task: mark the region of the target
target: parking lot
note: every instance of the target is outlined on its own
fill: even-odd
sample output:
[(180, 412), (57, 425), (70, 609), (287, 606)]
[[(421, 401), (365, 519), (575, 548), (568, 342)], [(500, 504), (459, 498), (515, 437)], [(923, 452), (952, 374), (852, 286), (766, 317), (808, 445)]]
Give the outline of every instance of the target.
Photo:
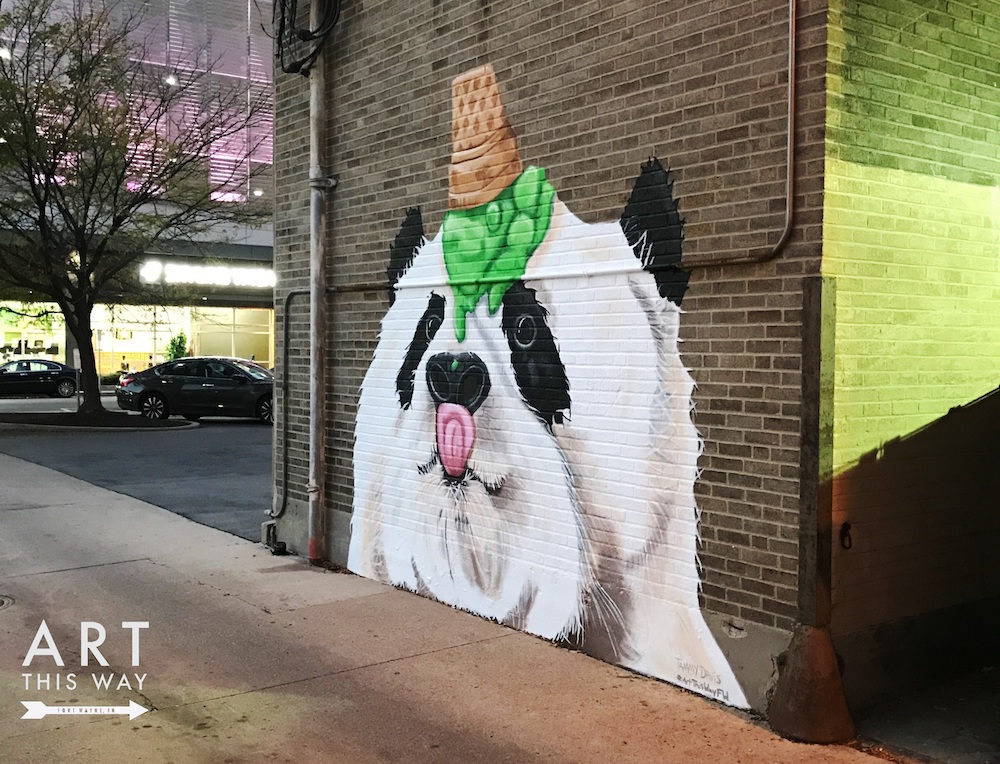
[[(68, 428), (53, 430), (5, 429), (0, 432), (0, 452), (48, 467), (90, 483), (157, 505), (198, 522), (255, 541), (260, 541), (260, 525), (272, 503), (272, 428), (252, 419), (204, 418), (197, 427), (130, 431), (85, 431)], [(42, 398), (0, 399), (0, 411), (41, 412), (75, 410), (75, 400)], [(104, 397), (105, 408), (118, 408), (113, 397)]]

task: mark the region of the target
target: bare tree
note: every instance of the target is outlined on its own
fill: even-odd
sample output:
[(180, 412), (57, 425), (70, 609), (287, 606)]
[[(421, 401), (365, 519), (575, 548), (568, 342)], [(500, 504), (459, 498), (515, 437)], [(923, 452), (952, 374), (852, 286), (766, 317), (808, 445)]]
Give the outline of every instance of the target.
[[(137, 259), (162, 241), (196, 242), (233, 224), (261, 223), (269, 213), (247, 193), (252, 177), (269, 169), (251, 161), (263, 136), (255, 124), (269, 112), (270, 93), (242, 79), (217, 75), (201, 51), (184, 60), (165, 61), (153, 41), (150, 24), (134, 8), (144, 3), (61, 2), (57, 0), (13, 0), (0, 15), (0, 281), (57, 303), (80, 350), (84, 413), (102, 411), (90, 316), (96, 303), (113, 303), (137, 287)], [(208, 159), (221, 153), (228, 158), (223, 172)]]

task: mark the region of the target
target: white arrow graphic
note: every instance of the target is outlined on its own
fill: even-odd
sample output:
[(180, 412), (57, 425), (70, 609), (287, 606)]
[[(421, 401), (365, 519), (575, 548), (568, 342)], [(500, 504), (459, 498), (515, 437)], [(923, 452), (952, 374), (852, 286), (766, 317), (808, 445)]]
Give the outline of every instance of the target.
[(128, 706), (73, 706), (67, 705), (49, 706), (40, 701), (21, 701), (27, 710), (20, 719), (41, 719), (48, 715), (63, 715), (67, 714), (86, 715), (127, 715), (131, 721), (150, 710), (131, 700)]

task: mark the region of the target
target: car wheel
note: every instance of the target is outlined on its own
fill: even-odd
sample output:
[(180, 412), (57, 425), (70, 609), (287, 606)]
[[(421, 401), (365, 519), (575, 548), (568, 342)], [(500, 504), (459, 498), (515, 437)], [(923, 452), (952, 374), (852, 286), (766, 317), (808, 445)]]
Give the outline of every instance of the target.
[(256, 412), (257, 418), (264, 422), (269, 424), (273, 423), (273, 397), (269, 395), (264, 397), (257, 403)]
[(140, 403), (139, 410), (141, 415), (149, 419), (164, 419), (169, 416), (169, 412), (166, 400), (159, 393), (150, 393), (143, 398)]
[(58, 381), (56, 388), (56, 392), (59, 397), (66, 398), (71, 397), (76, 391), (76, 385), (74, 381), (70, 379), (62, 379)]

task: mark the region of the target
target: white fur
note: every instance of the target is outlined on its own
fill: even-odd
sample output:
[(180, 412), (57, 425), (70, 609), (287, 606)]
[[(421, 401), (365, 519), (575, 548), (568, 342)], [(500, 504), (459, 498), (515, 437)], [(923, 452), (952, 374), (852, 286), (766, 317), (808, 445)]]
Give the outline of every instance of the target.
[[(617, 662), (744, 708), (747, 700), (703, 619), (698, 603), (697, 522), (694, 487), (701, 444), (689, 414), (694, 381), (682, 364), (677, 346), (680, 309), (658, 296), (653, 278), (643, 270), (617, 223), (586, 225), (556, 199), (549, 232), (528, 263), (524, 279), (544, 307), (570, 383), (570, 419), (548, 431), (521, 401), (499, 312), (490, 316), (484, 298), (468, 318), (465, 342), (455, 341), (453, 300), (444, 267), (440, 235), (423, 245), (397, 287), (396, 301), (383, 320), (379, 344), (363, 384), (358, 410), (355, 450), (355, 498), (349, 566), (354, 572), (414, 590), (423, 588), (438, 600), (502, 621), (517, 613), (519, 627), (547, 638), (565, 638), (581, 628), (585, 597), (604, 597), (600, 584), (613, 580), (628, 592), (626, 611), (603, 610), (623, 633)], [(442, 481), (440, 465), (419, 474), (435, 453), (435, 409), (424, 378), (426, 358), (443, 351), (474, 351), (488, 367), (492, 388), (475, 417), (477, 432), (468, 466), (487, 482), (504, 488), (491, 497), (482, 483), (470, 481), (462, 494)], [(445, 321), (417, 369), (410, 409), (399, 408), (395, 378), (432, 290), (446, 298)]]

